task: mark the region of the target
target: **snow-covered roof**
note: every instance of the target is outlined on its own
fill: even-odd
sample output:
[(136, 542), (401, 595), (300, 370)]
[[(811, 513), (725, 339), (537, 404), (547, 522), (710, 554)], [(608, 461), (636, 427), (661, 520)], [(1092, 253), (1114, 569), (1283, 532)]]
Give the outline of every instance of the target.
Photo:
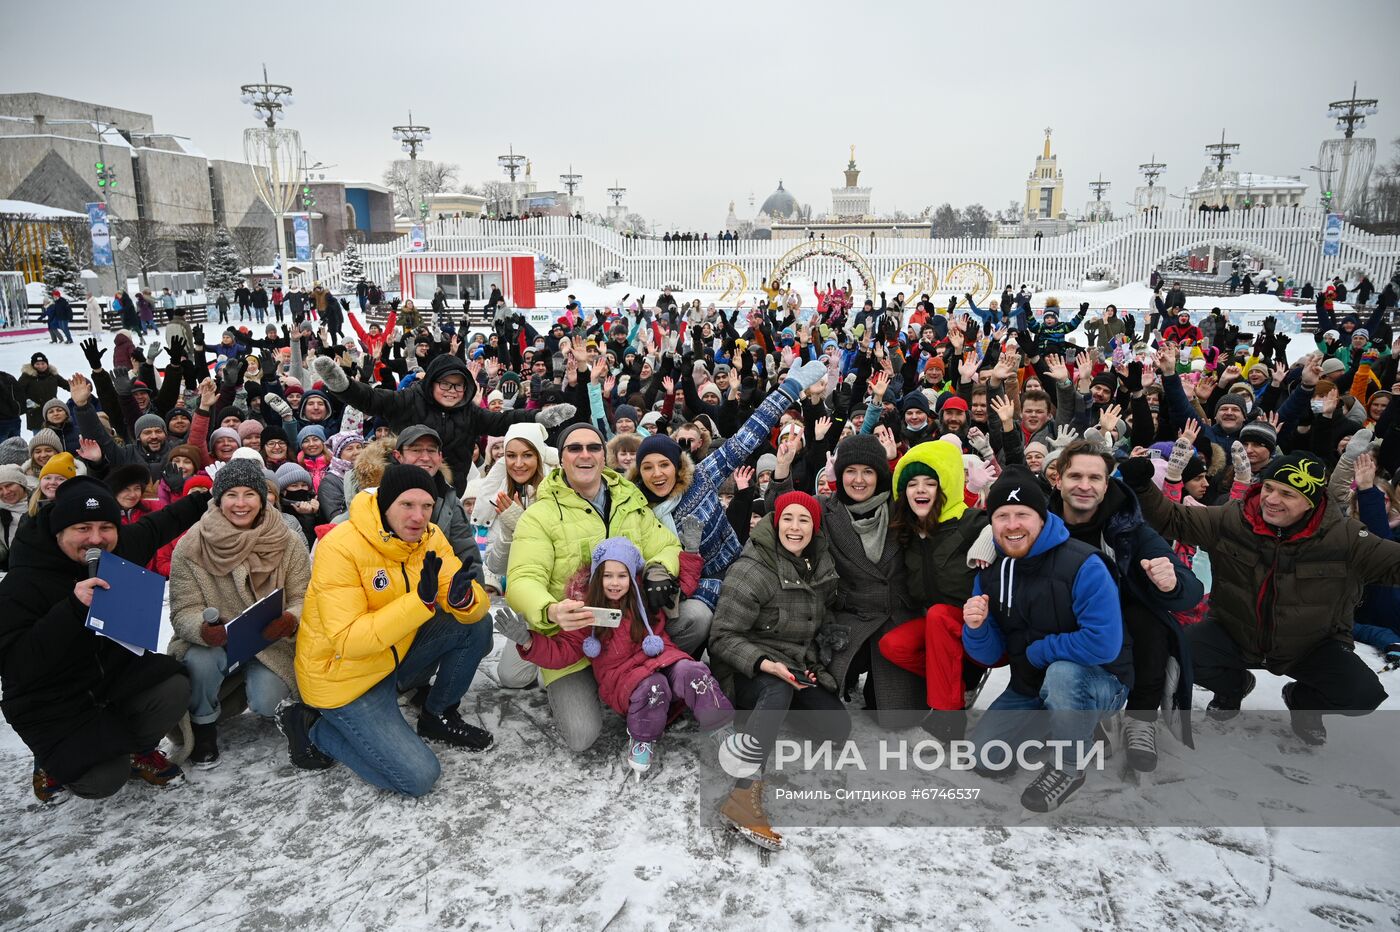
[(386, 194), (391, 193), (388, 188), (376, 183), (362, 180), (347, 179), (319, 178), (312, 178), (309, 183), (314, 184), (338, 184), (348, 189), (363, 189)]
[(25, 201), (0, 199), (0, 213), (7, 214), (19, 214), (30, 215), (40, 219), (87, 218), (87, 214)]
[(1237, 182), (1240, 186), (1255, 187), (1284, 187), (1305, 189), (1309, 186), (1298, 177), (1292, 176), (1278, 176), (1247, 172), (1239, 172)]

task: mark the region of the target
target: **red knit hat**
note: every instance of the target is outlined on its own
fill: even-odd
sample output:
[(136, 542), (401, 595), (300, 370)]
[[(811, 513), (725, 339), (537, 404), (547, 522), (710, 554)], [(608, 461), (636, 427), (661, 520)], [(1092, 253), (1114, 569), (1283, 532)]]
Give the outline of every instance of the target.
[(821, 522), (821, 506), (817, 499), (807, 493), (794, 490), (785, 493), (777, 497), (773, 511), (773, 519), (775, 528), (784, 511), (791, 505), (800, 505), (808, 511), (812, 519), (814, 527), (814, 533), (820, 530)]

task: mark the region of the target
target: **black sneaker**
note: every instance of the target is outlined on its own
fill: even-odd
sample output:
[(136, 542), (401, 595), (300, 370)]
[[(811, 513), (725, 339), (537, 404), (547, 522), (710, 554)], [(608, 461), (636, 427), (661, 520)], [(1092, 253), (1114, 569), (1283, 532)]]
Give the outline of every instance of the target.
[(953, 741), (965, 740), (968, 720), (966, 711), (954, 711), (932, 710), (920, 724), (922, 729), (941, 744), (947, 746)]
[(216, 723), (200, 724), (192, 724), (193, 738), (193, 749), (189, 758), (190, 763), (198, 769), (212, 769), (218, 765), (220, 756), (217, 740), (217, 727)]
[(1021, 801), (1024, 808), (1036, 812), (1046, 813), (1056, 809), (1084, 784), (1086, 777), (1084, 772), (1069, 773), (1058, 769), (1046, 769), (1022, 792)]
[(335, 761), (315, 746), (309, 735), (310, 729), (320, 717), (318, 712), (305, 704), (285, 698), (276, 708), (276, 720), (278, 729), (287, 739), (290, 759), (295, 766), (308, 770), (322, 770), (333, 766)]
[(420, 737), (473, 751), (485, 751), (494, 745), (494, 737), (485, 730), (472, 725), (463, 720), (457, 708), (453, 707), (438, 715), (424, 711), (419, 718), (417, 730)]
[(1155, 742), (1156, 728), (1156, 720), (1142, 720), (1126, 715), (1123, 725), (1123, 736), (1127, 762), (1132, 769), (1139, 772), (1153, 772), (1158, 762), (1158, 755)]
[(1234, 718), (1239, 712), (1243, 699), (1251, 693), (1256, 683), (1254, 675), (1246, 669), (1243, 673), (1243, 688), (1240, 694), (1232, 699), (1216, 694), (1207, 706), (1207, 716), (1218, 721), (1224, 721)]
[(1327, 732), (1320, 712), (1311, 710), (1293, 710), (1291, 699), (1296, 683), (1291, 682), (1284, 685), (1282, 693), (1285, 704), (1290, 710), (1291, 725), (1294, 732), (1307, 745), (1315, 747), (1326, 745)]

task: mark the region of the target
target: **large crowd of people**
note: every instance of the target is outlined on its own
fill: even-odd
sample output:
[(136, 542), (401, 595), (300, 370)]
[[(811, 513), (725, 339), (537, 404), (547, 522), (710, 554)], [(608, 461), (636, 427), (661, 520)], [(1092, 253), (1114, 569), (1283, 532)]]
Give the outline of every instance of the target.
[[(734, 784), (716, 817), (758, 846), (784, 847), (763, 806), (772, 750), (784, 726), (802, 725), (816, 741), (846, 738), (853, 708), (872, 709), (887, 729), (922, 725), (936, 741), (970, 741), (986, 779), (1008, 776), (980, 753), (994, 742), (1045, 736), (1088, 748), (1118, 726), (1129, 766), (1152, 772), (1164, 730), (1190, 745), (1193, 687), (1209, 691), (1207, 715), (1234, 716), (1262, 670), (1278, 675), (1297, 741), (1324, 744), (1326, 715), (1364, 715), (1386, 698), (1375, 662), (1400, 663), (1400, 411), (1391, 307), (1358, 317), (1329, 288), (1316, 296), (1320, 324), (1304, 354), (1270, 320), (1246, 334), (1219, 308), (1193, 313), (1174, 294), (1138, 315), (1033, 306), (1029, 292), (946, 305), (879, 294), (857, 303), (849, 282), (816, 290), (817, 307), (775, 281), (756, 306), (721, 309), (664, 293), (586, 310), (577, 300), (541, 329), (494, 295), (484, 333), (440, 327), (437, 310), (380, 316), (378, 288), (358, 289), (359, 316), (321, 288), (290, 295), (240, 288), (237, 319), (215, 333), (179, 319), (151, 343), (135, 308), (128, 328), (82, 341), (87, 370), (61, 376), (38, 351), (18, 375), (0, 373), (0, 601), (0, 710), (33, 754), (32, 790), (42, 802), (112, 796), (132, 778), (163, 787), (220, 762), (221, 723), (247, 711), (282, 731), (292, 764), (312, 771), (343, 765), (368, 784), (411, 797), (430, 793), (452, 753), (489, 753), (495, 736), (463, 718), (458, 706), (497, 642), (499, 689), (542, 689), (563, 754), (591, 748), (616, 714), (626, 729), (625, 765), (642, 779), (671, 721), (689, 711)], [(101, 578), (89, 571), (92, 547), (168, 575), (170, 643), (140, 655), (84, 625)], [(1087, 779), (1082, 756), (1027, 775), (1020, 800), (1032, 812), (1061, 807)], [(245, 664), (229, 663), (228, 624), (280, 589), (282, 611), (261, 629), (266, 646)], [(980, 715), (967, 715), (991, 669), (1007, 666), (1007, 686)], [(1209, 591), (1193, 568), (1210, 558)]]

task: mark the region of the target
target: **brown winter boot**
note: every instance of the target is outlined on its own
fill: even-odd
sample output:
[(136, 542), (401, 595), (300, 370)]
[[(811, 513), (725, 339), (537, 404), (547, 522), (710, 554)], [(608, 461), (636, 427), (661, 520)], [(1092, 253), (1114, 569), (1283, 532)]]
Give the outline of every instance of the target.
[(719, 811), (722, 821), (752, 843), (768, 850), (778, 851), (785, 848), (784, 839), (771, 825), (763, 806), (763, 783), (756, 781), (746, 788), (736, 787), (720, 807)]

